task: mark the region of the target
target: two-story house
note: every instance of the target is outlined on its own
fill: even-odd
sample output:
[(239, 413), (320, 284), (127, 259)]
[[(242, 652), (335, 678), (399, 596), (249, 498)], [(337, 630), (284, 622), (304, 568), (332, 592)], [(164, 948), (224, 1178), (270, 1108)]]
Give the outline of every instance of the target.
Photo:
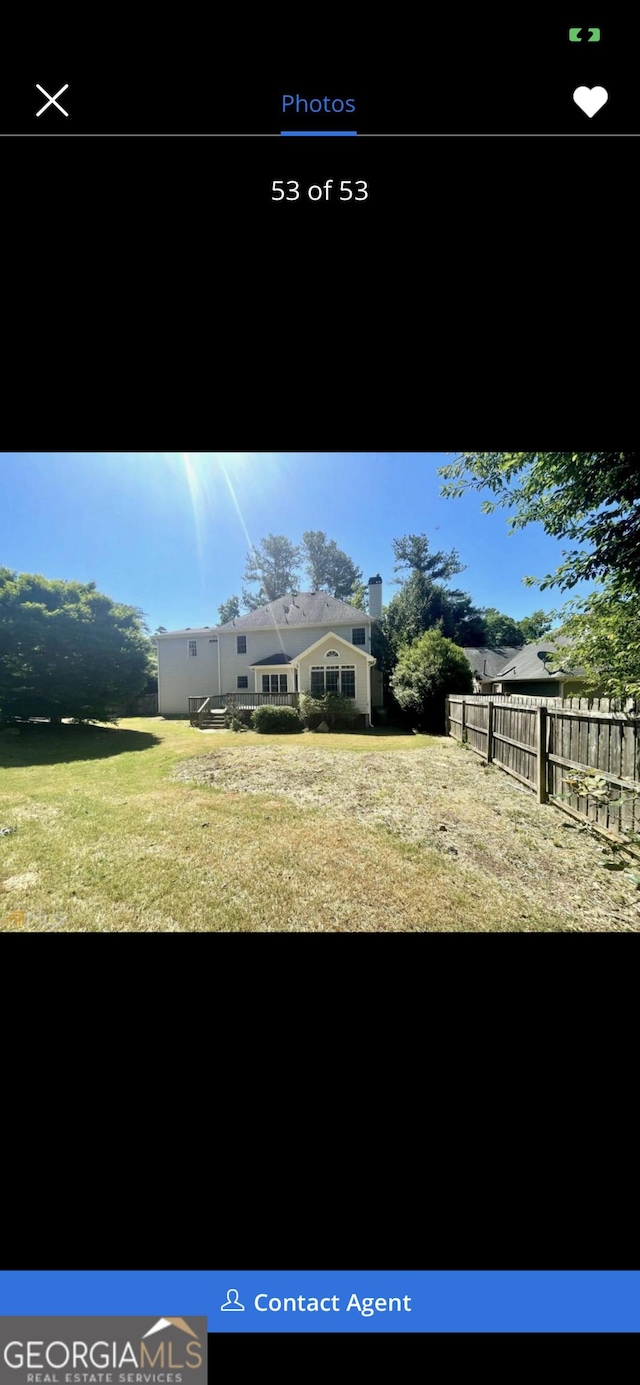
[(382, 612), (382, 581), (378, 575), (369, 581), (369, 614), (324, 592), (297, 592), (267, 604), (222, 626), (172, 631), (157, 635), (159, 712), (163, 715), (187, 715), (208, 698), (212, 707), (223, 705), (226, 697), (232, 694), (237, 704), (248, 708), (270, 700), (295, 704), (301, 691), (317, 696), (332, 690), (354, 700), (354, 709), (371, 721), (371, 708), (382, 705), (382, 681), (371, 651), (372, 629)]

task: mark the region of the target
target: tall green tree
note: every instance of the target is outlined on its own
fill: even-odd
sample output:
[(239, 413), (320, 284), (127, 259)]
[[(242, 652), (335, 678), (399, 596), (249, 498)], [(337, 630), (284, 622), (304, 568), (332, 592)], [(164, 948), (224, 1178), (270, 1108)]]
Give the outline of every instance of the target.
[(417, 640), (402, 649), (394, 672), (391, 678), (391, 689), (400, 706), (421, 730), (444, 733), (444, 701), (447, 694), (456, 692), (467, 693), (474, 689), (471, 669), (463, 650), (444, 636), (440, 630), (432, 629), (427, 631)]
[(534, 521), (542, 524), (548, 535), (570, 539), (581, 546), (564, 553), (565, 561), (539, 583), (541, 590), (554, 585), (564, 591), (584, 579), (615, 577), (640, 593), (640, 452), (553, 452), (477, 453), (462, 453), (455, 461), (440, 469), (443, 495), (456, 497), (469, 490), (490, 489), (497, 500), (483, 502), (482, 509), (486, 514), (506, 505), (514, 510), (507, 523), (513, 532)]
[(486, 647), (495, 648), (503, 646), (519, 647), (525, 643), (524, 635), (518, 622), (494, 608), (490, 607), (482, 609), (482, 616), (484, 624), (484, 638), (483, 643)]
[(224, 602), (220, 604), (218, 608), (219, 620), (220, 625), (225, 624), (239, 617), (240, 613), (240, 600), (238, 596), (234, 594)]
[(575, 546), (563, 552), (563, 563), (542, 578), (524, 576), (525, 584), (569, 590), (582, 580), (596, 581), (596, 590), (555, 614), (560, 621), (559, 632), (569, 638), (572, 661), (586, 670), (589, 689), (617, 697), (636, 696), (640, 683), (640, 643), (636, 637), (635, 614), (640, 594), (640, 452), (622, 452), (464, 453), (442, 469), (444, 495), (458, 496), (469, 490), (490, 489), (497, 499), (482, 503), (485, 513), (507, 505), (515, 511), (507, 521), (512, 532), (538, 521), (549, 535), (570, 540)]
[(409, 571), (413, 573), (421, 573), (434, 582), (440, 580), (448, 581), (452, 576), (463, 571), (465, 566), (460, 560), (455, 548), (448, 553), (441, 551), (430, 553), (428, 536), (423, 533), (405, 535), (392, 541), (395, 560), (394, 571)]
[(243, 590), (242, 599), (247, 610), (253, 610), (264, 603), (276, 600), (299, 589), (299, 580), (300, 548), (292, 543), (283, 535), (270, 534), (248, 552), (244, 580), (257, 585), (257, 590), (253, 592), (247, 589)]
[(455, 589), (444, 588), (437, 586), (437, 593), (442, 606), (442, 615), (439, 626), (446, 637), (452, 639), (459, 646), (480, 645), (486, 642), (485, 626), (482, 612), (474, 606), (469, 594)]
[(346, 601), (350, 600), (354, 590), (362, 580), (362, 572), (345, 552), (339, 548), (334, 540), (328, 540), (324, 531), (306, 531), (302, 537), (302, 552), (305, 569), (314, 590), (325, 591), (338, 598)]
[(583, 670), (586, 680), (585, 690), (618, 699), (634, 698), (640, 701), (640, 603), (636, 592), (610, 579), (586, 600), (569, 602), (563, 610), (560, 632), (571, 641), (571, 663)]
[(393, 541), (396, 571), (403, 575), (397, 580), (400, 588), (384, 610), (382, 623), (394, 663), (402, 646), (415, 640), (428, 629), (439, 628), (445, 637), (454, 638), (461, 644), (481, 644), (484, 626), (480, 615), (467, 593), (445, 587), (443, 583), (464, 569), (456, 550), (431, 552), (426, 534), (409, 534)]
[(349, 594), (345, 599), (352, 605), (363, 612), (368, 612), (369, 604), (368, 586), (365, 585), (363, 581), (358, 581), (354, 586)]
[(529, 616), (520, 619), (517, 623), (525, 644), (538, 642), (552, 629), (553, 621), (552, 615), (545, 613), (542, 609), (538, 609)]
[(129, 701), (144, 689), (148, 676), (153, 673), (148, 632), (140, 609), (115, 601), (97, 590), (96, 584), (47, 579), (39, 575), (20, 574), (4, 567), (0, 572), (0, 714), (3, 719), (14, 717), (48, 717), (55, 722), (64, 717), (85, 720), (109, 720), (109, 707)]

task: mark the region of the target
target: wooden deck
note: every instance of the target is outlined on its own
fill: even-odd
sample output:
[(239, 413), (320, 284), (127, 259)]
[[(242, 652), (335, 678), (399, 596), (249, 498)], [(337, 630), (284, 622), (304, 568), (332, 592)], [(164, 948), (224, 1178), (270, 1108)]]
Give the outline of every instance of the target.
[(298, 692), (284, 693), (255, 693), (244, 690), (231, 693), (222, 695), (212, 695), (203, 700), (196, 698), (189, 698), (189, 713), (191, 724), (198, 727), (211, 712), (229, 709), (248, 710), (264, 705), (290, 706), (297, 707), (299, 700)]

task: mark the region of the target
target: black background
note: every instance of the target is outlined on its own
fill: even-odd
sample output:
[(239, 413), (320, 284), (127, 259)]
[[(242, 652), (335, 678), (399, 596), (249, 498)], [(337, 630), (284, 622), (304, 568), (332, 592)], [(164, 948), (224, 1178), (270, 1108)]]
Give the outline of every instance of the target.
[[(604, 28), (601, 45), (568, 45), (566, 24), (537, 17), (434, 21), (427, 52), (407, 30), (364, 28), (352, 48), (325, 11), (293, 59), (282, 54), (268, 25), (230, 47), (196, 27), (166, 33), (162, 60), (110, 33), (54, 56), (42, 45), (13, 52), (2, 84), (2, 129), (32, 130), (35, 81), (52, 93), (67, 80), (74, 128), (204, 129), (279, 129), (281, 91), (357, 95), (359, 130), (464, 130), (466, 138), (337, 140), (69, 139), (3, 138), (3, 449), (425, 449), (508, 444), (602, 446), (628, 438), (636, 416), (636, 141), (604, 134), (637, 129), (635, 30)], [(638, 1215), (633, 1190), (634, 998), (627, 938), (416, 937), (217, 938), (119, 943), (93, 939), (79, 945), (60, 937), (2, 944), (6, 1217), (0, 1256), (6, 1268), (330, 1268), (636, 1268)], [(320, 183), (328, 177), (368, 180), (368, 203), (272, 203), (273, 179)], [(570, 99), (581, 83), (608, 87), (610, 102), (590, 123)], [(349, 1361), (354, 1339), (331, 1337), (312, 1349)], [(312, 1359), (297, 1338), (269, 1338), (300, 1364)], [(376, 1361), (397, 1364), (397, 1338), (375, 1339)], [(238, 1338), (232, 1360), (253, 1360), (252, 1338)], [(492, 1362), (513, 1346), (503, 1337), (488, 1344)], [(43, 117), (52, 136), (65, 119), (50, 109)], [(245, 60), (250, 42), (252, 60), (264, 43), (261, 75)], [(117, 102), (108, 112), (96, 100), (112, 90)], [(332, 65), (320, 64), (321, 47), (333, 47)]]
[[(5, 378), (4, 446), (13, 449), (242, 449), (429, 448), (435, 435), (444, 440), (517, 435), (525, 420), (535, 440), (564, 436), (601, 446), (635, 419), (634, 308), (638, 271), (633, 190), (635, 140), (457, 140), (407, 141), (399, 158), (400, 141), (292, 141), (249, 147), (246, 141), (203, 141), (5, 141)], [(366, 203), (271, 202), (273, 178), (318, 184), (328, 178), (366, 178), (371, 194)]]
[[(33, 41), (14, 51), (0, 89), (0, 129), (44, 133), (102, 132), (269, 132), (276, 134), (283, 128), (341, 127), (367, 133), (408, 132), (599, 133), (640, 132), (635, 76), (640, 28), (637, 17), (599, 18), (600, 42), (568, 42), (569, 28), (579, 24), (575, 10), (548, 18), (539, 10), (498, 14), (479, 7), (472, 12), (430, 10), (425, 16), (387, 15), (383, 26), (368, 15), (355, 35), (325, 8), (308, 34), (282, 18), (237, 17), (235, 30), (212, 32), (201, 17), (170, 34), (123, 35), (107, 28), (94, 46)], [(281, 113), (284, 93), (310, 98), (355, 98), (356, 113), (339, 115)], [(579, 85), (604, 85), (610, 100), (592, 120), (575, 106), (571, 94)], [(67, 119), (52, 107), (36, 120), (35, 113), (45, 102), (34, 84), (39, 83), (52, 96), (66, 82), (70, 87), (59, 102), (70, 112)]]
[[(634, 413), (635, 378), (627, 344), (626, 315), (636, 296), (636, 139), (611, 133), (638, 129), (635, 72), (637, 27), (625, 20), (602, 26), (601, 43), (568, 43), (568, 30), (580, 17), (429, 15), (427, 38), (402, 14), (381, 28), (368, 20), (354, 37), (329, 9), (314, 17), (310, 34), (298, 23), (240, 17), (234, 30), (208, 29), (194, 21), (142, 37), (107, 24), (94, 42), (35, 42), (12, 50), (0, 91), (0, 128), (32, 133), (1, 138), (5, 238), (4, 315), (7, 358), (4, 446), (15, 448), (318, 448), (427, 446), (426, 426), (487, 438), (498, 417), (504, 434), (535, 418), (536, 433), (588, 427), (590, 438)], [(197, 131), (281, 129), (280, 98), (288, 90), (357, 97), (357, 128), (380, 136), (354, 139), (200, 138)], [(581, 83), (607, 85), (610, 101), (591, 121), (572, 103), (571, 92)], [(36, 122), (36, 80), (52, 93), (67, 80), (69, 121), (51, 108)], [(368, 182), (367, 202), (340, 202), (336, 194), (341, 179)], [(273, 180), (298, 181), (299, 202), (272, 201)], [(150, 138), (74, 137), (82, 129), (148, 131)], [(307, 188), (334, 179), (332, 199), (310, 202)], [(382, 137), (393, 130), (432, 132), (429, 138)]]

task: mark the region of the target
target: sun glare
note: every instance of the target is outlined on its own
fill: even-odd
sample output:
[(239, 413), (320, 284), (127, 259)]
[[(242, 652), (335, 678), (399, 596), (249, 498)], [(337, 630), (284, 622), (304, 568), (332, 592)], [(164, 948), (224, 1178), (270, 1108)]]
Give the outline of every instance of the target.
[(182, 453), (181, 458), (192, 509), (196, 550), (200, 579), (204, 581), (207, 547), (215, 530), (215, 520), (222, 506), (223, 495), (231, 500), (248, 551), (259, 541), (260, 535), (254, 536), (248, 527), (243, 507), (249, 497), (255, 497), (256, 491), (287, 483), (286, 459), (269, 453)]

